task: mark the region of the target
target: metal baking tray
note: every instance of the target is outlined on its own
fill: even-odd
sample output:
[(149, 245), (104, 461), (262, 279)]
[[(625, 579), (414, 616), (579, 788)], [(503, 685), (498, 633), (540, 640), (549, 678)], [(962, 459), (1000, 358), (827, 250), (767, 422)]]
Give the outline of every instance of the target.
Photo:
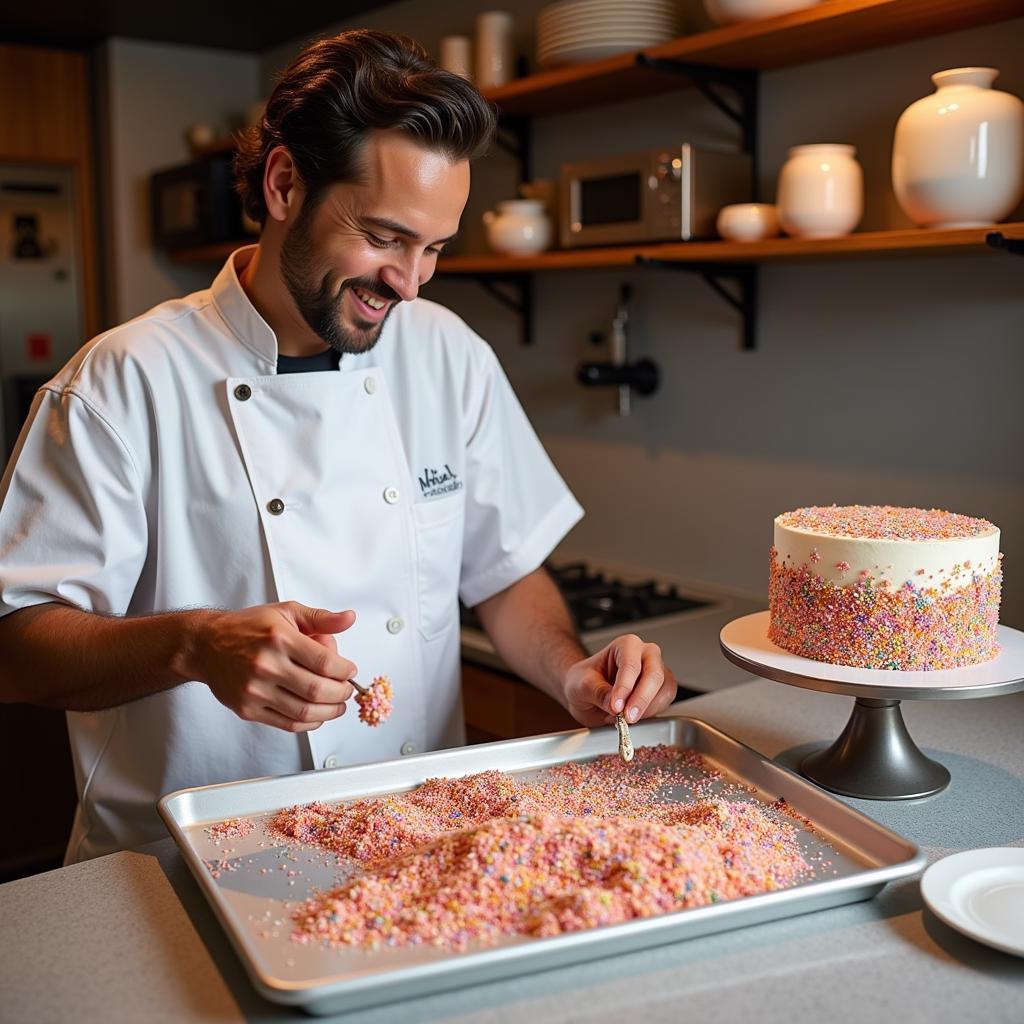
[[(458, 777), (492, 769), (525, 776), (566, 761), (590, 759), (617, 751), (616, 729), (580, 730), (461, 748), (378, 763), (183, 790), (162, 797), (158, 809), (259, 992), (269, 999), (317, 1014), (336, 1013), (671, 942), (872, 898), (889, 881), (922, 871), (926, 858), (914, 845), (824, 791), (700, 720), (664, 717), (631, 727), (635, 747), (663, 744), (697, 751), (724, 777), (717, 785), (741, 783), (757, 791), (731, 799), (786, 800), (791, 809), (814, 824), (813, 832), (794, 819), (808, 864), (817, 865), (813, 879), (782, 890), (548, 938), (509, 937), (498, 944), (458, 952), (423, 946), (366, 950), (295, 943), (291, 938), (290, 906), (334, 884), (339, 872), (323, 852), (294, 844), (273, 845), (260, 825), (263, 818), (283, 808), (318, 800), (336, 802), (408, 791), (432, 776)], [(246, 838), (212, 841), (206, 828), (239, 816), (258, 823)]]

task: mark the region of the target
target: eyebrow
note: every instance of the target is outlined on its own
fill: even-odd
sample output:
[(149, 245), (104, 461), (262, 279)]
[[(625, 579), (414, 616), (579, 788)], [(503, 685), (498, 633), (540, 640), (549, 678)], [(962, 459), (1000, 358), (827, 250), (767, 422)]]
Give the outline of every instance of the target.
[[(414, 230), (388, 218), (364, 216), (365, 221), (378, 227), (393, 231), (419, 243), (423, 240), (422, 236)], [(433, 244), (446, 244), (454, 240), (458, 235), (458, 230), (451, 235), (445, 238), (437, 240)]]

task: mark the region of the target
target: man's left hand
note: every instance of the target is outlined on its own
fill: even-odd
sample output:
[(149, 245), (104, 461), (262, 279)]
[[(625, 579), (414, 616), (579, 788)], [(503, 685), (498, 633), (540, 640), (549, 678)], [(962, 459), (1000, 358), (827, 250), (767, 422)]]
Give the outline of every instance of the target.
[(599, 652), (571, 666), (565, 677), (565, 696), (568, 709), (577, 721), (586, 726), (611, 724), (618, 713), (625, 712), (626, 721), (633, 723), (644, 717), (651, 717), (668, 707), (676, 698), (677, 684), (672, 671), (665, 665), (658, 645), (645, 642), (634, 634), (619, 636)]

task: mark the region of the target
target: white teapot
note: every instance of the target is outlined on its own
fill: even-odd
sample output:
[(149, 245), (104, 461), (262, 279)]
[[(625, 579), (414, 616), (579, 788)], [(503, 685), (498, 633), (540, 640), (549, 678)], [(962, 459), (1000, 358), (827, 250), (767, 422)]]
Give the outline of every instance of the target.
[(552, 224), (544, 209), (544, 202), (534, 199), (516, 199), (497, 202), (497, 211), (488, 211), (483, 214), (488, 244), (494, 251), (511, 255), (526, 256), (543, 251), (550, 245), (552, 234)]

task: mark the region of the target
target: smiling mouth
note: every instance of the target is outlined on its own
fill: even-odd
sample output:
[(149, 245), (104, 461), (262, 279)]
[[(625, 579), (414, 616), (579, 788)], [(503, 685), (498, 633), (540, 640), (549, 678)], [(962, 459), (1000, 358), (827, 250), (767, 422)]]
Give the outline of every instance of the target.
[(380, 311), (386, 309), (389, 304), (388, 300), (383, 299), (373, 293), (357, 287), (353, 287), (352, 291), (362, 303), (372, 309)]

